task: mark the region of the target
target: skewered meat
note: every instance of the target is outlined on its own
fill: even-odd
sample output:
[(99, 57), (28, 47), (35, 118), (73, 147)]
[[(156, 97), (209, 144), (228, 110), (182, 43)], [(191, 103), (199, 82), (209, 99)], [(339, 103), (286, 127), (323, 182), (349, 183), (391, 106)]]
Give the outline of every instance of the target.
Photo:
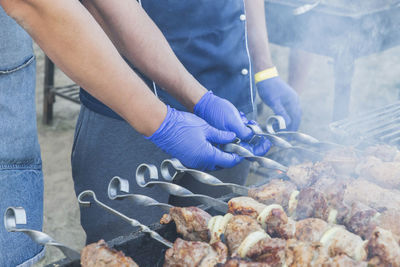
[(285, 254), (286, 262), (286, 266), (290, 267), (307, 266), (321, 266), (329, 260), (329, 257), (324, 248), (318, 243), (311, 243), (298, 241), (298, 240), (291, 239), (287, 241)]
[(282, 206), (286, 211), (288, 208), (289, 200), (292, 193), (296, 190), (296, 186), (292, 183), (288, 181), (278, 180), (280, 179), (275, 179), (264, 185), (257, 188), (253, 188), (249, 189), (248, 195), (252, 198), (265, 205), (278, 204)]
[(210, 242), (211, 244), (221, 240), (221, 238), (225, 233), (227, 225), (229, 222), (233, 217), (233, 215), (229, 213), (228, 213), (223, 216), (220, 215), (212, 217), (209, 221), (208, 226), (209, 232), (211, 237)]
[(323, 161), (325, 164), (329, 164), (332, 167), (336, 174), (345, 175), (353, 174), (357, 165), (359, 158), (354, 148), (350, 147), (342, 147), (344, 148), (333, 149), (328, 151), (324, 157)]
[(249, 258), (257, 262), (263, 262), (268, 263), (269, 266), (282, 266), (285, 259), (285, 255), (286, 241), (282, 239), (276, 238), (264, 238), (251, 247), (244, 256)]
[(376, 223), (379, 227), (390, 231), (399, 244), (400, 244), (400, 211), (388, 210), (383, 212), (376, 218)]
[(178, 207), (174, 207), (170, 209), (170, 213), (164, 215), (160, 221), (161, 224), (167, 224), (173, 221), (175, 222), (177, 231), (180, 234), (187, 240), (196, 241), (203, 241), (208, 242), (209, 240), (208, 223), (211, 218), (211, 215), (199, 208), (195, 207), (186, 207), (182, 208)]
[(260, 223), (269, 235), (273, 237), (277, 237), (286, 239), (293, 238), (295, 231), (295, 222), (290, 218), (286, 214), (281, 206), (277, 204), (267, 205), (262, 204), (249, 197), (238, 197), (236, 198), (232, 198), (228, 203), (230, 213), (238, 215), (249, 215)]
[(344, 194), (346, 188), (348, 183), (351, 178), (345, 179), (336, 179), (323, 177), (325, 178), (323, 178), (318, 179), (312, 187), (319, 191), (324, 193), (324, 196), (327, 201), (329, 205), (337, 206), (341, 204), (343, 202)]
[(330, 259), (329, 260), (328, 262), (322, 265), (322, 266), (327, 267), (343, 267), (341, 266), (350, 267), (367, 267), (368, 265), (368, 263), (364, 261), (356, 261), (352, 259), (346, 255), (345, 254), (341, 254)]
[(364, 155), (367, 156), (373, 156), (380, 159), (385, 162), (400, 161), (400, 152), (396, 147), (383, 144), (379, 144), (381, 145), (377, 145), (369, 147), (364, 150)]
[(334, 226), (324, 233), (320, 241), (324, 247), (328, 249), (329, 255), (332, 257), (343, 253), (356, 260), (359, 261), (365, 260), (367, 256), (366, 245), (368, 244), (364, 241), (359, 236), (354, 234), (339, 226)]
[(220, 263), (225, 263), (228, 255), (227, 248), (223, 243), (219, 242), (210, 245), (204, 242), (196, 241), (186, 241), (179, 238), (174, 242), (173, 247), (168, 249), (165, 254), (165, 258), (164, 267), (205, 267), (214, 266)]
[(225, 234), (226, 243), (228, 247), (231, 254), (236, 253), (239, 247), (249, 234), (255, 232), (265, 232), (256, 220), (249, 216), (243, 215), (237, 215), (230, 219), (230, 220), (226, 227)]
[(377, 265), (399, 267), (400, 265), (400, 247), (391, 233), (391, 232), (378, 227), (377, 227), (373, 233), (368, 243), (368, 251), (369, 257), (373, 258), (373, 262)]
[(318, 191), (323, 193), (323, 195), (329, 207), (330, 211), (329, 216), (330, 214), (331, 218), (328, 217), (328, 221), (334, 223), (338, 223), (342, 224), (345, 218), (348, 216), (349, 208), (343, 201), (345, 192), (347, 185), (351, 179), (349, 176), (345, 178), (337, 179), (326, 178), (322, 178), (317, 181), (312, 187)]
[(361, 203), (357, 202), (358, 203), (353, 203), (350, 214), (349, 215), (344, 222), (344, 224), (348, 230), (360, 236), (364, 239), (368, 239), (377, 225), (377, 220), (376, 222), (377, 215), (379, 215), (377, 211)]
[(263, 212), (259, 215), (257, 219), (262, 225), (266, 232), (273, 237), (277, 237), (285, 239), (289, 239), (294, 237), (295, 231), (295, 222), (290, 217), (289, 219), (281, 206), (274, 204), (276, 205), (270, 205), (266, 207)]
[(217, 267), (270, 267), (270, 265), (266, 263), (262, 262), (255, 262), (242, 259), (238, 258), (231, 258), (233, 259), (229, 259), (224, 265), (217, 265)]
[(90, 244), (83, 248), (81, 255), (81, 266), (84, 267), (139, 267), (129, 256), (125, 256), (123, 252), (112, 249), (108, 247), (104, 240), (101, 240), (95, 243)]
[(247, 215), (252, 217), (256, 219), (261, 212), (265, 209), (266, 205), (262, 204), (258, 201), (250, 197), (236, 197), (229, 200), (228, 205), (228, 212), (234, 215)]
[(332, 166), (327, 162), (318, 162), (314, 164), (310, 162), (307, 162), (299, 165), (290, 166), (287, 172), (287, 176), (300, 188), (305, 188), (315, 183), (319, 179), (326, 177), (327, 178), (336, 178), (336, 173)]
[(305, 162), (305, 163), (297, 165), (291, 166), (290, 165), (287, 172), (287, 176), (291, 179), (291, 181), (295, 183), (298, 187), (303, 188), (312, 184), (312, 176), (311, 176), (313, 164), (312, 162)]
[(297, 240), (307, 242), (319, 242), (325, 232), (329, 229), (329, 224), (324, 221), (320, 219), (316, 218), (306, 218), (308, 219), (301, 220), (296, 222), (296, 231), (295, 236)]
[(296, 208), (295, 215), (296, 220), (299, 220), (307, 218), (317, 218), (325, 220), (328, 220), (329, 213), (329, 209), (328, 204), (323, 194), (319, 191), (311, 187), (306, 189), (301, 190), (297, 198), (298, 203)]
[(375, 209), (380, 212), (387, 210), (400, 210), (400, 191), (392, 189), (393, 190), (385, 189), (375, 184), (365, 180), (359, 178), (353, 181), (348, 184), (345, 192), (344, 199), (345, 203), (349, 203), (360, 202), (370, 207)]
[(357, 171), (360, 177), (362, 177), (383, 187), (389, 189), (396, 188), (400, 188), (400, 162), (385, 162), (375, 157), (369, 156), (362, 162), (357, 165)]

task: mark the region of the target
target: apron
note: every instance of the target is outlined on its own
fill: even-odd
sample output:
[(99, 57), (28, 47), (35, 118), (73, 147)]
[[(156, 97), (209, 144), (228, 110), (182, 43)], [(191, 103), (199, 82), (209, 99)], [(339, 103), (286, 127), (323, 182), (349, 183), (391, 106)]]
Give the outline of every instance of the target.
[[(37, 136), (35, 100), (35, 60), (32, 47), (32, 42), (28, 34), (11, 19), (0, 6), (0, 213), (2, 217), (7, 208), (11, 206), (22, 207), (26, 210), (27, 224), (21, 227), (42, 230), (43, 204), (43, 179), (41, 165), (40, 149)], [(0, 266), (29, 266), (40, 259), (44, 254), (43, 246), (36, 244), (27, 236), (21, 233), (8, 233), (2, 223), (0, 229)]]

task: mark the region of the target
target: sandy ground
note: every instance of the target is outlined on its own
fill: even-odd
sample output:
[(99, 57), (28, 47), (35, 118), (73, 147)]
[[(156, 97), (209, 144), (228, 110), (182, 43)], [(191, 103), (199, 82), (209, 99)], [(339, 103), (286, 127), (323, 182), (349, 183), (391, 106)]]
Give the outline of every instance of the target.
[[(44, 211), (44, 231), (56, 239), (76, 249), (81, 249), (84, 243), (85, 235), (79, 224), (79, 212), (72, 184), (70, 160), (70, 153), (72, 145), (75, 122), (79, 111), (79, 105), (58, 98), (54, 110), (54, 121), (52, 126), (44, 126), (41, 122), (42, 118), (43, 82), (43, 53), (39, 48), (35, 47), (38, 65), (37, 72), (37, 108), (39, 139), (41, 145), (43, 161), (43, 168), (45, 180)], [(351, 113), (356, 115), (361, 112), (393, 102), (398, 98), (400, 87), (400, 46), (381, 53), (357, 60), (353, 82), (353, 87), (351, 103)], [(332, 116), (333, 90), (333, 68), (331, 59), (319, 56), (314, 56), (309, 77), (307, 78), (301, 98), (303, 107), (303, 119), (301, 130), (324, 139), (329, 138), (328, 124)], [(287, 70), (289, 49), (276, 46), (272, 46), (273, 59), (279, 70), (282, 77), (287, 78)], [(37, 266), (44, 266), (62, 257), (61, 253), (53, 248), (48, 248), (46, 256)], [(57, 70), (56, 79), (57, 84), (68, 84), (69, 80), (61, 72)], [(266, 107), (260, 121), (269, 112)]]

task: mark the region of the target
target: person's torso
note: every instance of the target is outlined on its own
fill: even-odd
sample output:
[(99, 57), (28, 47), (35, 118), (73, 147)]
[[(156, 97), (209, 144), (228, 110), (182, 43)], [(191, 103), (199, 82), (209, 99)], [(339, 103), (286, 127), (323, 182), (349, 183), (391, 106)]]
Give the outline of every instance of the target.
[[(142, 0), (141, 3), (143, 8), (161, 30), (176, 55), (190, 73), (205, 87), (221, 97), (228, 99), (241, 111), (248, 113), (254, 110), (254, 94), (251, 76), (251, 67), (247, 44), (245, 8), (243, 0), (226, 0), (222, 1), (208, 0), (193, 0), (189, 1), (171, 0), (156, 1), (152, 0)], [(171, 96), (152, 82), (148, 80), (147, 82), (156, 95), (165, 103), (180, 110), (185, 110), (183, 106)], [(107, 110), (106, 115), (114, 116), (111, 111), (93, 98), (87, 92), (83, 91), (81, 97), (83, 104), (96, 111), (102, 113), (103, 110)]]

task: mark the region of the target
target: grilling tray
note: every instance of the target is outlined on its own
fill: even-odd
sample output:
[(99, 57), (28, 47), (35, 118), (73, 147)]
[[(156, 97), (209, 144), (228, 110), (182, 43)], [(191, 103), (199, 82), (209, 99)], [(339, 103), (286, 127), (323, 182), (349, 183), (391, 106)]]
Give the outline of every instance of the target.
[(334, 134), (338, 142), (345, 144), (357, 144), (363, 146), (379, 143), (384, 143), (395, 146), (400, 147), (400, 100), (390, 105), (370, 111), (353, 118), (350, 118), (334, 122), (330, 124), (330, 129)]

